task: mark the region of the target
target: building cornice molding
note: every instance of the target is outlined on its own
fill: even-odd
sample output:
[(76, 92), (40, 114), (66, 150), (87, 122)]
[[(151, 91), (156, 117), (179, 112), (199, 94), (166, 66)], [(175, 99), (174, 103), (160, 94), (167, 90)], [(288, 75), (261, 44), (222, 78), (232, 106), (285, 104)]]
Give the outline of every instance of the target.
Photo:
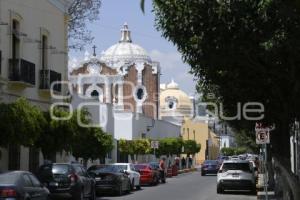
[(68, 7), (74, 0), (48, 0), (48, 2), (49, 2), (56, 7), (61, 11), (65, 13), (67, 13)]

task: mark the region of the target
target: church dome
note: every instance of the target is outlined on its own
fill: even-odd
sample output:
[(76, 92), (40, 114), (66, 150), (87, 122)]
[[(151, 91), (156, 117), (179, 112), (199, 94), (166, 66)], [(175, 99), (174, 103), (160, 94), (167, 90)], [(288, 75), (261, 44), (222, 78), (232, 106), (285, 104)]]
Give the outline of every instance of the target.
[(128, 28), (128, 26), (125, 22), (123, 29), (121, 29), (121, 37), (120, 42), (110, 47), (105, 51), (101, 57), (101, 61), (107, 63), (113, 67), (115, 67), (113, 65), (117, 63), (121, 63), (142, 62), (151, 62), (151, 58), (148, 55), (145, 49), (136, 44), (132, 43), (131, 36), (131, 32)]
[(172, 80), (167, 86), (165, 90), (161, 91), (160, 98), (160, 116), (163, 117), (169, 116), (180, 117), (190, 117), (193, 113), (193, 104), (190, 98), (186, 93), (179, 89), (179, 87), (177, 83), (176, 83)]

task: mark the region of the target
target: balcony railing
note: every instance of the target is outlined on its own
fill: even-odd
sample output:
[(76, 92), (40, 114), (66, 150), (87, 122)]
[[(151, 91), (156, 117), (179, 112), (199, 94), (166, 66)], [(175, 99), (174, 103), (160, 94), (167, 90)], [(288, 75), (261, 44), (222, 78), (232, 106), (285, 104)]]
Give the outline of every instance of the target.
[[(45, 69), (47, 70), (40, 70), (40, 83), (39, 88), (42, 90), (50, 90), (51, 88), (51, 84), (56, 81), (61, 81), (61, 74), (52, 70)], [(59, 83), (55, 83), (54, 87), (53, 85), (53, 90), (57, 92), (61, 92), (61, 84)]]
[(9, 81), (19, 82), (23, 82), (28, 84), (35, 85), (35, 64), (30, 62), (23, 59), (9, 59)]

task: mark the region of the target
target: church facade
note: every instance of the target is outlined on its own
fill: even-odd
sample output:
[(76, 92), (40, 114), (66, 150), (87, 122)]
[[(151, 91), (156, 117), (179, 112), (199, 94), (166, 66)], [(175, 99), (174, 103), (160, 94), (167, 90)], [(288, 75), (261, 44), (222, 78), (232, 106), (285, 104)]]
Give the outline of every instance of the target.
[(118, 161), (117, 142), (120, 138), (130, 140), (143, 138), (158, 139), (168, 137), (180, 137), (180, 125), (159, 119), (160, 111), (160, 66), (158, 62), (152, 60), (144, 49), (138, 45), (133, 43), (131, 37), (131, 33), (126, 23), (121, 30), (121, 37), (118, 43), (110, 47), (100, 56), (96, 56), (95, 49), (92, 56), (86, 55), (83, 61), (78, 64), (70, 73), (69, 79), (71, 86), (72, 106), (75, 110), (84, 107), (91, 113), (93, 125), (98, 125), (106, 132), (112, 135), (115, 140), (115, 148), (111, 154), (111, 156), (107, 162), (113, 162)]

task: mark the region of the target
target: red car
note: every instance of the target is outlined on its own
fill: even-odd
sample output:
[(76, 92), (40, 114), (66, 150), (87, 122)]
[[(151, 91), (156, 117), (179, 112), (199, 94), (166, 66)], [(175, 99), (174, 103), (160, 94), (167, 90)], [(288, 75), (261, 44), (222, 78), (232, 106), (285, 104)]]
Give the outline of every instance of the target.
[(159, 171), (155, 169), (154, 170), (150, 164), (136, 164), (135, 166), (134, 164), (135, 169), (140, 173), (140, 183), (143, 185), (155, 185), (159, 183)]

